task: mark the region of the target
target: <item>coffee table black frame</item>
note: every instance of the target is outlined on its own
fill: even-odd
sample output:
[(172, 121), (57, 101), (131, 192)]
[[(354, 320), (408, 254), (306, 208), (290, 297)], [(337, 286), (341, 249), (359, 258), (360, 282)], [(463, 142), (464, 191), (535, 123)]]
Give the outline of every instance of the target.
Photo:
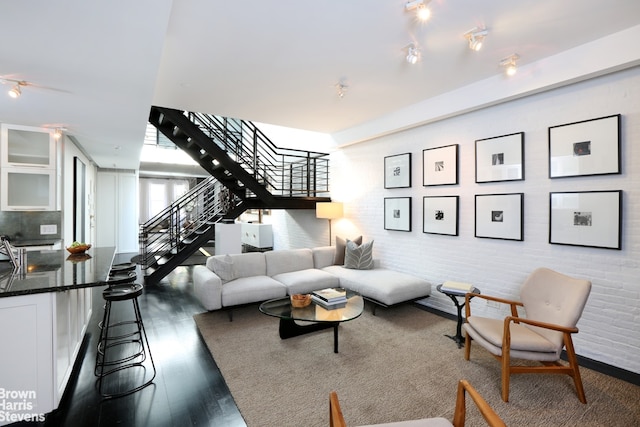
[[(258, 309), (263, 313), (270, 316), (279, 318), (279, 335), (281, 339), (286, 339), (321, 330), (333, 328), (334, 332), (334, 353), (338, 353), (338, 327), (340, 323), (352, 320), (358, 317), (362, 314), (364, 307), (364, 300), (360, 295), (352, 291), (347, 291), (347, 302), (346, 307), (328, 310), (312, 302), (309, 306), (301, 308), (296, 308), (291, 305), (290, 297), (275, 299), (263, 302)], [(296, 323), (296, 321), (312, 322), (304, 325)]]
[[(436, 288), (438, 291), (448, 296), (454, 303), (457, 309), (457, 321), (456, 336), (445, 335), (456, 342), (459, 349), (463, 346), (465, 339), (462, 335), (461, 331), (462, 321), (462, 309), (466, 303), (462, 303), (456, 298), (460, 297), (464, 298), (467, 292), (467, 291), (462, 290), (442, 289), (442, 284), (436, 286)], [(468, 292), (475, 294), (480, 294), (481, 292), (479, 288), (472, 287)]]

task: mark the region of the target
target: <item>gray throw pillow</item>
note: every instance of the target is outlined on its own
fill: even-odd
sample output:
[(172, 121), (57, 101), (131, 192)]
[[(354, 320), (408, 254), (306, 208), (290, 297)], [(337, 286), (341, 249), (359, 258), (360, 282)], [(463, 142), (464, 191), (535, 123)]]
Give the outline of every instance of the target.
[[(345, 261), (345, 257), (346, 243), (349, 240), (347, 239), (336, 236), (336, 246), (334, 260), (334, 265), (344, 265)], [(358, 236), (358, 237), (351, 240), (358, 246), (362, 244), (362, 236)]]
[(223, 283), (235, 280), (235, 271), (232, 257), (228, 254), (223, 257), (224, 258), (214, 257), (212, 258), (213, 272), (220, 277)]
[(372, 269), (374, 265), (372, 253), (373, 245), (373, 241), (362, 244), (358, 246), (354, 241), (347, 240), (346, 247), (344, 268), (364, 270), (367, 269)]

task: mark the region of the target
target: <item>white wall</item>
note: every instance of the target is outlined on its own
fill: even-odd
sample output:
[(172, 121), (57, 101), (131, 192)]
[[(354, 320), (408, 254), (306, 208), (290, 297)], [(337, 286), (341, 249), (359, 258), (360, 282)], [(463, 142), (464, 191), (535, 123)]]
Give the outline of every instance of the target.
[[(574, 276), (591, 279), (593, 287), (575, 339), (577, 354), (640, 374), (640, 283), (638, 276), (640, 261), (640, 144), (640, 68), (629, 70), (587, 81), (351, 146), (332, 154), (331, 176), (332, 199), (345, 202), (345, 218), (334, 222), (334, 234), (352, 238), (362, 233), (366, 241), (375, 239), (374, 252), (384, 266), (419, 275), (434, 284), (434, 293), (425, 303), (444, 312), (456, 313), (451, 301), (435, 291), (435, 285), (446, 280), (471, 282), (486, 293), (516, 298), (520, 285), (533, 269), (543, 266)], [(622, 175), (553, 179), (548, 179), (548, 127), (610, 115), (622, 113)], [(622, 251), (548, 244), (549, 191), (623, 190)], [(474, 140), (515, 133), (525, 132), (525, 181), (475, 184)], [(524, 192), (524, 242), (474, 238), (474, 194)], [(327, 220), (317, 220), (313, 211), (293, 211), (278, 214), (274, 212), (274, 230), (277, 248), (323, 245), (327, 242)], [(422, 197), (428, 195), (460, 195), (459, 236), (442, 236), (422, 233)], [(459, 144), (459, 184), (454, 186), (422, 187), (422, 149)], [(412, 152), (412, 187), (407, 189), (383, 189), (383, 157), (406, 152)], [(412, 232), (383, 230), (383, 198), (398, 196), (412, 196)], [(498, 317), (502, 314), (478, 300), (472, 302), (475, 313)]]

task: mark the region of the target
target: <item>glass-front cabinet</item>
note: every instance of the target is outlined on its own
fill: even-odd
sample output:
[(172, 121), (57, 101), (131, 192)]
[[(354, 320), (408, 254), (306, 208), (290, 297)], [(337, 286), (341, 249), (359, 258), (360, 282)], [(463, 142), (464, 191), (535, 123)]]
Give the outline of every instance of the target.
[(0, 129), (0, 185), (1, 191), (0, 204), (1, 210), (55, 210), (56, 200), (56, 142), (51, 129), (5, 124), (1, 124)]

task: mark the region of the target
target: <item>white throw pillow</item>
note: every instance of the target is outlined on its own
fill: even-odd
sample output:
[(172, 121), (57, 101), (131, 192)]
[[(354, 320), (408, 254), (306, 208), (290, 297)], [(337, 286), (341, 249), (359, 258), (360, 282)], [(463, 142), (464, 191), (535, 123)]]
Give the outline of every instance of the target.
[(212, 259), (213, 268), (213, 272), (218, 275), (221, 279), (223, 283), (235, 280), (235, 271), (232, 257), (227, 253), (224, 258), (214, 257)]

